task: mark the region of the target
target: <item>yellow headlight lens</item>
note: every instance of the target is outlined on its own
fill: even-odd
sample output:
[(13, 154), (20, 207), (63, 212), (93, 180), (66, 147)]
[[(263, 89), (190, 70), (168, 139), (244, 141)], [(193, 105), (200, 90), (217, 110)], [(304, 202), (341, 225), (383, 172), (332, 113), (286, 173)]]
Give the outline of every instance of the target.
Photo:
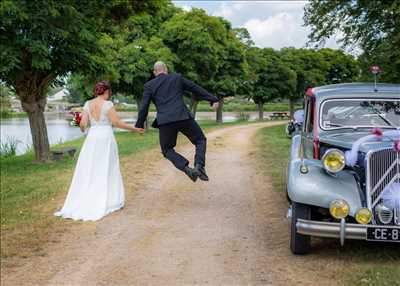
[(370, 210), (366, 208), (362, 208), (358, 210), (355, 217), (357, 222), (361, 224), (367, 224), (371, 221), (372, 217), (372, 214)]
[(326, 170), (332, 173), (336, 173), (342, 170), (345, 166), (345, 158), (344, 154), (341, 150), (335, 149), (329, 149), (324, 155), (322, 159), (323, 165)]
[(343, 200), (335, 200), (331, 202), (329, 210), (331, 215), (335, 218), (338, 219), (344, 218), (348, 216), (350, 209), (350, 208), (347, 202)]

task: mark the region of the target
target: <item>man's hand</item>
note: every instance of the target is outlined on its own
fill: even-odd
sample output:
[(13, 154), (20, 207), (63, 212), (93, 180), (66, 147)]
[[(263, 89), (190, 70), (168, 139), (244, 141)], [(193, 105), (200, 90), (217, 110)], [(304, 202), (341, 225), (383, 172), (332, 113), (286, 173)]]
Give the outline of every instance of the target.
[(212, 107), (213, 111), (217, 111), (217, 110), (219, 106), (219, 102), (214, 102), (212, 105)]
[(134, 131), (140, 133), (138, 134), (143, 134), (145, 131), (145, 129), (141, 128), (136, 128), (135, 126)]

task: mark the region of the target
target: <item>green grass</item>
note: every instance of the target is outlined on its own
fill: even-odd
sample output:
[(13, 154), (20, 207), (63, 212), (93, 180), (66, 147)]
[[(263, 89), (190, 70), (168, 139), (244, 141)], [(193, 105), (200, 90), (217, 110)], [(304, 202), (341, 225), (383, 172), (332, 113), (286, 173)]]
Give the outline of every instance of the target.
[(260, 152), (260, 155), (265, 166), (264, 170), (265, 174), (269, 176), (276, 191), (285, 192), (286, 184), (286, 171), (291, 143), (290, 139), (286, 137), (285, 132), (285, 125), (281, 125), (267, 128), (263, 128), (257, 135), (257, 139), (261, 146), (260, 145), (261, 150), (269, 150), (264, 152)]
[(369, 269), (365, 270), (362, 274), (355, 275), (350, 281), (349, 279), (349, 285), (360, 286), (374, 286), (378, 285), (385, 286), (395, 286), (400, 285), (400, 265), (390, 267), (384, 266), (374, 266)]
[[(352, 266), (344, 271), (338, 278), (343, 281), (343, 285), (354, 285), (358, 286), (381, 285), (400, 285), (400, 247), (394, 243), (390, 244), (374, 243), (363, 241), (358, 241), (350, 240), (346, 241), (344, 247), (340, 247), (339, 243), (334, 239), (316, 239), (313, 243), (313, 255), (317, 255), (324, 256), (333, 263), (351, 263)], [(291, 140), (286, 137), (284, 125), (272, 127), (261, 129), (257, 134), (260, 150), (260, 154), (266, 175), (271, 179), (275, 191), (281, 192), (282, 196), (286, 196), (286, 172), (290, 149)]]
[(26, 117), (28, 116), (26, 112), (16, 112), (4, 109), (0, 110), (0, 119), (12, 118), (19, 117)]

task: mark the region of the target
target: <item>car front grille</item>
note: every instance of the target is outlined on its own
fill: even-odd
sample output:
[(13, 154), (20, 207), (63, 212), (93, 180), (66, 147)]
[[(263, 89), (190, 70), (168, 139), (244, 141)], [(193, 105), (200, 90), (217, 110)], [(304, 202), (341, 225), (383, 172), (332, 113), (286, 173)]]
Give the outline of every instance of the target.
[[(368, 152), (366, 159), (367, 166), (366, 171), (366, 191), (368, 208), (374, 213), (372, 223), (377, 224), (384, 224), (379, 218), (378, 212), (384, 208), (383, 201), (381, 197), (383, 190), (394, 183), (400, 183), (400, 153), (391, 148), (389, 149), (384, 149)], [(390, 222), (385, 224), (400, 225), (400, 206), (397, 202), (394, 207), (389, 210), (393, 213), (393, 217)]]

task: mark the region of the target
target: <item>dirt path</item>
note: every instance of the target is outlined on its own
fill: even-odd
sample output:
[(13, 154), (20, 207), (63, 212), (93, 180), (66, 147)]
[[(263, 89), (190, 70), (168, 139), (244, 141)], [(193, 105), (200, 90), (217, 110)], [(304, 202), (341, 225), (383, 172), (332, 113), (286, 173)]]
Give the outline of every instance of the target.
[[(128, 192), (126, 208), (95, 223), (82, 223), (74, 226), (70, 232), (60, 235), (57, 242), (50, 246), (46, 256), (34, 258), (29, 262), (3, 277), (2, 285), (163, 285), (203, 284), (218, 285), (330, 285), (335, 271), (334, 261), (328, 262), (319, 256), (293, 257), (288, 250), (288, 226), (285, 217), (287, 207), (284, 197), (281, 193), (273, 191), (268, 179), (263, 176), (259, 165), (253, 136), (256, 130), (271, 124), (265, 123), (231, 127), (210, 132), (208, 136), (207, 170), (211, 181), (193, 183), (173, 168), (168, 161), (162, 160), (158, 150), (147, 152), (139, 159), (122, 160), (126, 189), (137, 188), (133, 195)], [(192, 148), (187, 145), (180, 151), (192, 158)]]

